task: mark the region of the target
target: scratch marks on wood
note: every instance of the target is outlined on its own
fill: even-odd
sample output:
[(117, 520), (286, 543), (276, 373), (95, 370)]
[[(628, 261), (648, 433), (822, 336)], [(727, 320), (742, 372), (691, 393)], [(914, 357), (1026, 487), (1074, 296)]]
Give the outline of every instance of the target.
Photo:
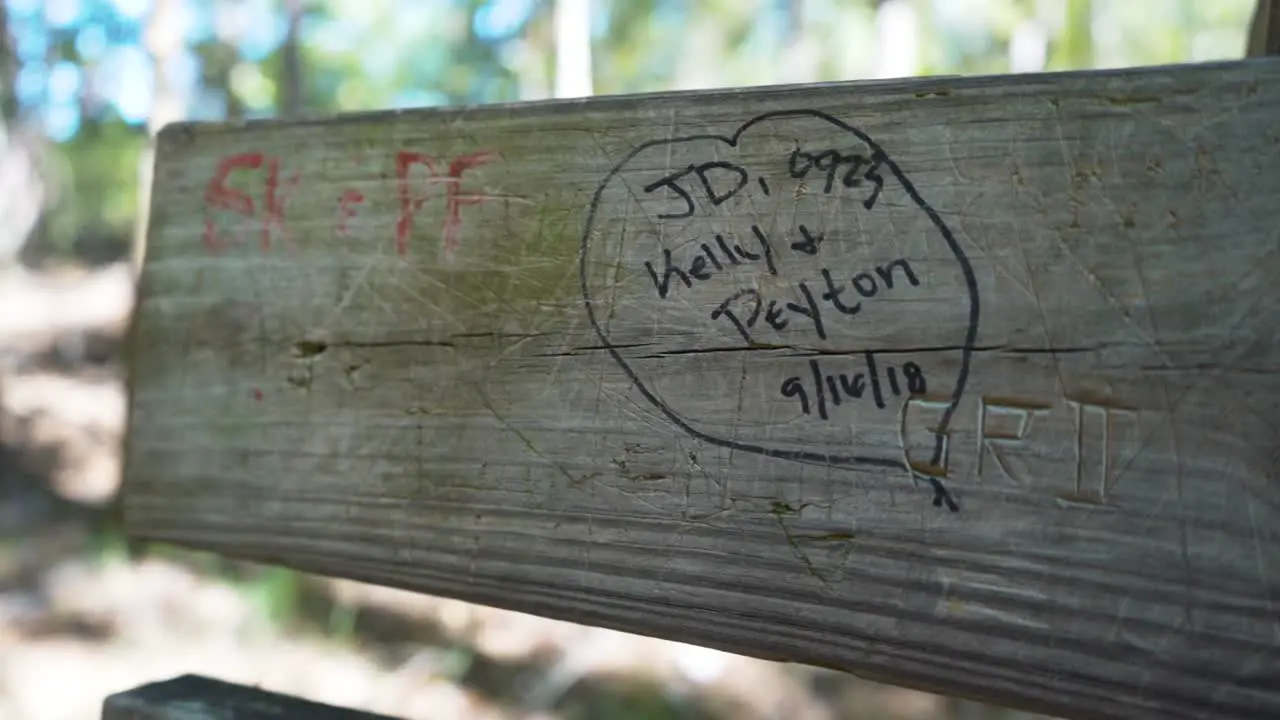
[(1072, 248), (1068, 240), (1059, 233), (1052, 233), (1051, 237), (1055, 239), (1061, 249), (1076, 267), (1088, 280), (1102, 298), (1115, 310), (1138, 337), (1153, 350), (1166, 366), (1172, 366), (1173, 362), (1166, 353), (1152, 330), (1145, 329), (1135, 321), (1127, 307), (1104, 285), (1095, 272), (1086, 265)]
[(839, 530), (823, 532), (812, 532), (793, 530), (790, 524), (799, 519), (807, 508), (821, 506), (816, 503), (793, 503), (774, 501), (769, 509), (794, 556), (801, 562), (807, 573), (818, 581), (827, 593), (836, 592), (840, 583), (844, 579), (849, 560), (857, 545), (857, 535), (852, 531)]
[(1114, 471), (1116, 449), (1114, 445), (1116, 422), (1125, 421), (1136, 425), (1136, 413), (1132, 410), (1073, 400), (1066, 400), (1075, 413), (1076, 435), (1076, 467), (1074, 491), (1069, 495), (1058, 496), (1061, 501), (1067, 503), (1084, 503), (1102, 506), (1109, 505), (1108, 496), (1118, 479)]
[[(167, 134), (157, 160), (156, 210), (139, 301), (125, 506), (131, 531), (169, 541), (211, 543), (328, 572), (546, 614), (583, 614), (620, 628), (930, 682), (958, 694), (998, 690), (1061, 715), (1162, 718), (1280, 716), (1275, 639), (1280, 573), (1280, 407), (1276, 402), (1277, 230), (1268, 189), (1279, 184), (1280, 62), (945, 81), (950, 95), (919, 102), (908, 85), (859, 85), (586, 101), (582, 104), (427, 111)], [(1238, 117), (1198, 131), (1224, 109)]]
[(1016, 485), (1025, 487), (1026, 483), (1008, 465), (1005, 452), (1009, 449), (1023, 446), (1032, 429), (1035, 418), (1048, 412), (1050, 408), (1048, 404), (993, 397), (983, 397), (978, 400), (978, 414), (979, 446), (977, 450), (977, 473), (981, 478), (985, 456), (990, 455), (1005, 478)]
[(570, 482), (576, 484), (579, 480), (572, 475), (562, 464), (542, 453), (525, 433), (507, 420), (504, 416), (497, 411), (487, 394), (478, 385), (474, 385), (474, 395), (501, 427), (515, 436), (529, 452), (542, 461), (549, 467), (553, 468)]
[[(980, 483), (994, 474), (1004, 487), (1035, 495), (1050, 492), (1058, 506), (1065, 509), (1118, 509), (1113, 493), (1140, 448), (1140, 413), (1101, 399), (1064, 398), (1060, 403), (984, 395), (977, 402), (975, 476)], [(1073, 461), (1067, 473), (1060, 462), (1048, 463), (1043, 455), (1052, 447), (1061, 447), (1064, 437), (1069, 438)]]

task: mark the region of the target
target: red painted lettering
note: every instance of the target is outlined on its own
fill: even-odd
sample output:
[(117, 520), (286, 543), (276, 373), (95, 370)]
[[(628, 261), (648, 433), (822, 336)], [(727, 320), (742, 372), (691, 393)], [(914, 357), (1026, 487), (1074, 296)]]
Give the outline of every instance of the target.
[(425, 196), (414, 196), (409, 181), (409, 171), (416, 164), (425, 165), (432, 180), (436, 177), (434, 161), (422, 153), (403, 151), (399, 151), (396, 156), (397, 187), (399, 195), (400, 211), (396, 232), (396, 250), (402, 256), (407, 253), (409, 238), (412, 232), (414, 214), (426, 200)]
[(445, 184), (445, 215), (442, 225), (445, 254), (452, 254), (458, 246), (462, 207), (492, 199), (490, 195), (464, 193), (461, 188), (462, 176), (465, 171), (488, 163), (492, 157), (491, 152), (478, 152), (459, 156), (449, 163), (447, 176), (442, 177), (437, 171), (436, 160), (421, 153), (404, 151), (397, 153), (396, 163), (400, 210), (396, 233), (397, 251), (402, 255), (406, 254), (413, 227), (414, 215), (431, 196), (428, 191), (416, 196), (409, 180), (410, 170), (414, 165), (424, 165), (429, 173), (423, 185)]
[[(252, 217), (255, 212), (254, 200), (248, 194), (227, 186), (230, 175), (238, 169), (259, 169), (263, 162), (263, 155), (259, 153), (243, 153), (223, 159), (219, 164), (214, 176), (207, 186), (205, 194), (206, 215), (204, 227), (203, 241), (208, 251), (213, 252), (226, 242), (218, 237), (215, 222), (207, 213), (210, 208), (232, 212), (247, 218)], [(238, 240), (243, 243), (243, 233), (240, 231)]]
[[(203, 240), (208, 250), (213, 252), (232, 242), (243, 243), (247, 221), (256, 219), (260, 224), (260, 244), (263, 251), (269, 251), (274, 238), (292, 243), (284, 213), (300, 182), (300, 172), (284, 173), (279, 157), (268, 157), (257, 151), (230, 156), (221, 161), (205, 192), (205, 217)], [(447, 163), (447, 174), (442, 161), (419, 152), (399, 151), (395, 156), (399, 216), (396, 225), (396, 248), (399, 255), (406, 255), (413, 232), (416, 213), (436, 195), (433, 186), (443, 184), (444, 217), (442, 223), (443, 251), (447, 256), (458, 248), (462, 207), (495, 199), (489, 194), (464, 191), (462, 184), (465, 171), (488, 164), (494, 155), (487, 151), (465, 154)], [(350, 232), (349, 220), (355, 217), (366, 198), (363, 192), (347, 188), (338, 199), (337, 234), (347, 238)], [(232, 174), (240, 170), (265, 171), (261, 197), (229, 185)], [(236, 215), (235, 238), (220, 237), (217, 222), (220, 212)], [(414, 166), (422, 166), (425, 176), (415, 182), (411, 177)]]
[[(203, 240), (207, 249), (212, 252), (227, 244), (228, 240), (218, 236), (216, 217), (217, 212), (230, 212), (241, 217), (237, 228), (235, 242), (244, 243), (244, 220), (256, 217), (261, 207), (261, 246), (264, 251), (269, 250), (274, 233), (288, 241), (289, 237), (284, 220), (284, 209), (299, 183), (300, 174), (296, 171), (281, 183), (280, 159), (276, 157), (264, 157), (263, 153), (251, 152), (231, 156), (222, 160), (205, 191), (205, 218)], [(257, 204), (250, 193), (230, 187), (228, 183), (231, 175), (238, 170), (260, 170), (265, 163), (267, 169), (261, 205)]]
[(285, 185), (289, 192), (281, 195), (279, 177), (279, 158), (274, 157), (270, 159), (267, 177), (265, 183), (264, 213), (261, 232), (261, 244), (264, 252), (269, 250), (273, 227), (285, 241), (291, 242), (290, 238), (284, 224), (283, 212), (288, 201), (297, 188), (300, 178), (298, 171), (294, 172)]
[(463, 205), (476, 204), (491, 199), (487, 194), (462, 194), (461, 189), (461, 176), (464, 171), (488, 163), (492, 153), (482, 151), (461, 156), (452, 161), (449, 167), (450, 182), (447, 188), (446, 215), (443, 228), (445, 255), (451, 255), (458, 246), (461, 223), (461, 209)]
[(339, 216), (338, 234), (344, 238), (349, 236), (348, 220), (357, 214), (357, 209), (352, 205), (358, 205), (364, 202), (365, 197), (362, 192), (352, 189), (346, 189), (339, 199)]

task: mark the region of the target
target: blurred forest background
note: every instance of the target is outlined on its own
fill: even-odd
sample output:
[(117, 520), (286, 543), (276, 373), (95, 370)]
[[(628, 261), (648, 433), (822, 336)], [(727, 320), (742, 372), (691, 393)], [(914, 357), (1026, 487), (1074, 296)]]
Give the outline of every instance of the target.
[(666, 90), (942, 74), (985, 74), (1218, 60), (1242, 57), (1254, 0), (0, 0), (0, 719), (55, 720), (96, 717), (103, 695), (145, 682), (193, 671), (407, 718), (981, 718), (1029, 716), (874, 684), (825, 671), (753, 660), (702, 649), (155, 547), (142, 557), (126, 551), (110, 514), (119, 479), (124, 415), (120, 338), (132, 303), (134, 241), (145, 228), (152, 136), (163, 124), (182, 119), (229, 120)]

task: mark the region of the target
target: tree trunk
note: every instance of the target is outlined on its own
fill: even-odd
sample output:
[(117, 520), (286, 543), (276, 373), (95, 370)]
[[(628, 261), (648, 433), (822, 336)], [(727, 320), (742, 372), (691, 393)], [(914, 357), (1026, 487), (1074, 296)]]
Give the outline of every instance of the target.
[(0, 127), (7, 131), (18, 114), (18, 101), (16, 95), (16, 82), (19, 66), (14, 39), (9, 30), (7, 4), (0, 1)]
[(804, 83), (818, 80), (818, 70), (821, 57), (821, 49), (806, 33), (806, 3), (802, 0), (791, 0), (787, 5), (787, 28), (783, 43), (782, 55), (777, 80), (782, 83)]
[(593, 82), (591, 44), (591, 0), (555, 0), (554, 13), (555, 76), (554, 83), (555, 98), (590, 97), (593, 93)]
[(876, 78), (887, 78), (910, 77), (918, 74), (920, 67), (920, 30), (917, 10), (910, 0), (884, 0), (878, 4), (875, 21), (877, 40), (877, 56), (875, 74)]
[(1055, 69), (1089, 69), (1094, 67), (1095, 63), (1092, 33), (1092, 0), (1068, 0), (1066, 8), (1066, 22), (1062, 37), (1064, 65)]
[(1257, 0), (1248, 38), (1246, 55), (1250, 57), (1257, 57), (1280, 54), (1280, 0)]
[(0, 272), (18, 264), (22, 250), (38, 223), (43, 209), (44, 187), (36, 152), (39, 143), (20, 131), (18, 118), (20, 109), (16, 93), (16, 80), (20, 65), (16, 51), (15, 40), (9, 29), (6, 3), (0, 2)]
[(216, 44), (209, 49), (209, 57), (204, 59), (206, 82), (209, 86), (222, 89), (226, 94), (225, 118), (226, 122), (239, 122), (245, 119), (245, 105), (233, 87), (232, 76), (240, 60), (239, 42), (245, 32), (245, 3), (241, 0), (217, 0), (213, 3), (215, 21), (214, 36)]
[(303, 0), (285, 0), (285, 8), (288, 24), (286, 36), (281, 50), (280, 109), (281, 116), (286, 119), (298, 118), (302, 110), (302, 63), (300, 49), (300, 26), (303, 15)]
[(154, 157), (154, 141), (156, 133), (165, 125), (183, 119), (186, 111), (183, 90), (176, 85), (171, 69), (181, 54), (183, 47), (180, 23), (180, 0), (156, 0), (144, 31), (144, 44), (152, 62), (154, 81), (154, 96), (147, 122), (148, 142), (140, 154), (138, 201), (132, 257), (135, 271), (140, 270), (145, 253)]

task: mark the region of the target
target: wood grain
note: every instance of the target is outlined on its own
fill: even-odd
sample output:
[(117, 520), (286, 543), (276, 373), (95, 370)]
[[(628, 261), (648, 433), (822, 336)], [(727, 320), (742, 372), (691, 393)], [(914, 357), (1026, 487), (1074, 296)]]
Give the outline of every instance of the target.
[(1245, 718), (1280, 714), (1280, 378), (1280, 224), (1280, 60), (1223, 64), (1085, 73), (839, 84), (362, 115), (315, 122), (169, 126), (160, 137), (150, 241), (133, 333), (132, 408), (124, 504), (131, 533), (316, 571), (780, 659), (833, 666), (891, 682), (1076, 717)]
[(110, 696), (104, 702), (101, 720), (396, 720), (393, 718), (304, 700), (286, 695), (196, 675), (186, 675), (172, 679), (149, 684)]

